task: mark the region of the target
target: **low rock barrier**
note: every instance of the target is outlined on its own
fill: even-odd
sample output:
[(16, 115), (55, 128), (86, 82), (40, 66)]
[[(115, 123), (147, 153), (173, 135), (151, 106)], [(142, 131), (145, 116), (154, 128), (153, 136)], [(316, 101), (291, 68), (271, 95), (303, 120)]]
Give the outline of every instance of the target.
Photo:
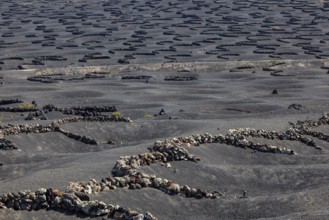
[(150, 213), (141, 214), (135, 211), (125, 208), (121, 207), (117, 205), (107, 204), (101, 201), (95, 200), (90, 200), (88, 195), (79, 193), (68, 193), (62, 192), (58, 190), (49, 188), (47, 189), (41, 188), (36, 191), (31, 191), (27, 190), (16, 193), (6, 193), (0, 196), (0, 208), (8, 208), (16, 210), (21, 210), (36, 211), (42, 209), (61, 209), (67, 212), (72, 213), (82, 213), (89, 217), (106, 216), (109, 218), (120, 219), (128, 219), (151, 220), (155, 220), (157, 219)]

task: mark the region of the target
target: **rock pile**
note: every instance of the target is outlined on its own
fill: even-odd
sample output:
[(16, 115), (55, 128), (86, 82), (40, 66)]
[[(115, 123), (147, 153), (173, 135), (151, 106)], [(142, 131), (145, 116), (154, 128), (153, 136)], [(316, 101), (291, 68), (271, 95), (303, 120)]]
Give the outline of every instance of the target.
[(79, 59), (79, 62), (87, 62), (89, 60), (105, 59), (110, 59), (110, 57), (97, 52), (98, 53), (94, 53), (83, 55), (85, 56), (81, 59)]
[[(103, 75), (99, 75), (95, 73), (88, 73), (86, 74), (82, 77), (74, 77), (66, 75), (62, 73), (59, 73), (57, 74), (38, 75), (29, 77), (28, 76), (27, 80), (36, 82), (49, 83), (56, 83), (60, 81), (72, 81), (77, 80), (94, 79), (102, 79), (106, 77)], [(24, 66), (21, 66), (21, 68), (24, 68)], [(38, 63), (37, 61), (36, 63)]]
[[(198, 146), (199, 144), (210, 143), (221, 143), (243, 148), (248, 148), (256, 151), (265, 152), (287, 154), (294, 154), (294, 151), (283, 147), (273, 146), (265, 144), (255, 143), (245, 139), (249, 137), (263, 138), (271, 140), (282, 140), (299, 141), (307, 145), (318, 149), (322, 149), (309, 137), (305, 137), (305, 135), (316, 137), (325, 141), (329, 141), (329, 136), (319, 132), (312, 131), (311, 129), (320, 125), (329, 124), (328, 113), (316, 121), (297, 122), (297, 124), (283, 132), (269, 131), (258, 129), (248, 128), (230, 129), (226, 135), (219, 134), (217, 135), (211, 135), (207, 133), (203, 134), (197, 134), (187, 137), (174, 138), (171, 141), (157, 142), (153, 148), (154, 152), (162, 157), (162, 161), (181, 160), (181, 158), (188, 160), (197, 160), (194, 158), (189, 158), (187, 152), (183, 153), (185, 148), (178, 148), (181, 144)], [(59, 111), (65, 114), (72, 114), (77, 116), (54, 120), (49, 126), (33, 125), (18, 125), (14, 126), (0, 127), (3, 135), (12, 135), (22, 133), (43, 133), (53, 131), (59, 131), (65, 135), (76, 140), (89, 144), (97, 144), (97, 141), (82, 135), (72, 133), (58, 129), (61, 124), (76, 122), (120, 122), (131, 122), (131, 120), (119, 114), (102, 115), (101, 112), (117, 112), (116, 106), (105, 106), (101, 107), (91, 106), (83, 107), (61, 108), (51, 105), (45, 105), (43, 109), (29, 114), (28, 119), (38, 117), (45, 117), (44, 112), (55, 111)], [(19, 100), (3, 100), (4, 103), (19, 102)]]
[(288, 154), (295, 154), (293, 151), (284, 147), (273, 146), (265, 144), (254, 143), (246, 139), (247, 137), (262, 138), (273, 140), (282, 140), (299, 141), (307, 145), (315, 148), (320, 150), (322, 147), (317, 146), (314, 140), (308, 137), (302, 135), (309, 135), (318, 138), (322, 140), (329, 141), (329, 136), (324, 134), (320, 132), (311, 131), (310, 128), (326, 124), (329, 124), (328, 114), (326, 117), (322, 117), (316, 122), (312, 121), (305, 123), (301, 125), (290, 128), (283, 132), (269, 131), (264, 130), (260, 129), (246, 128), (232, 129), (228, 130), (227, 134), (225, 135), (220, 134), (216, 135), (211, 135), (207, 133), (201, 134), (195, 134), (188, 137), (183, 137), (175, 138), (171, 140), (167, 140), (163, 142), (156, 142), (156, 145), (161, 146), (172, 145), (176, 146), (185, 145), (188, 147), (192, 145), (197, 146), (201, 144), (210, 143), (217, 143), (226, 144), (234, 146), (243, 148), (247, 148), (258, 151), (263, 152), (275, 153)]
[(77, 118), (72, 117), (71, 120), (82, 121), (86, 120), (91, 121), (103, 121), (101, 122), (110, 121), (129, 121), (119, 114), (117, 115), (107, 115), (101, 113), (107, 112), (111, 112), (113, 113), (118, 111), (115, 106), (100, 106), (102, 107), (94, 106), (77, 107), (65, 108), (61, 108), (50, 104), (43, 106), (41, 110), (37, 109), (32, 109), (18, 108), (10, 107), (0, 108), (0, 111), (20, 111), (18, 112), (27, 111), (34, 111), (31, 113), (24, 120), (34, 120), (38, 119), (43, 120), (48, 120), (46, 113), (54, 111), (62, 112), (60, 113), (67, 115), (72, 115), (81, 116), (83, 117)]
[(166, 81), (187, 81), (198, 80), (198, 77), (196, 76), (182, 76), (176, 75), (178, 76), (167, 76), (163, 79)]
[(0, 107), (0, 112), (32, 112), (37, 111), (34, 104), (31, 104), (23, 103), (23, 101), (16, 99), (3, 99), (5, 100), (0, 100), (0, 105), (7, 105), (21, 103), (17, 108), (17, 106), (13, 107), (5, 106), (7, 107)]
[[(263, 152), (291, 154), (295, 152), (286, 148), (256, 143), (246, 140), (247, 137), (254, 137), (258, 138), (299, 141), (318, 149), (314, 141), (301, 135), (311, 135), (319, 138), (328, 141), (328, 136), (320, 132), (311, 131), (310, 129), (322, 125), (329, 124), (328, 113), (316, 121), (299, 122), (291, 128), (283, 132), (260, 130), (249, 128), (230, 129), (226, 135), (219, 134), (213, 135), (207, 133), (201, 134), (194, 134), (190, 136), (174, 138), (162, 141), (156, 141), (153, 146), (149, 148), (149, 152), (131, 156), (122, 156), (116, 163), (112, 170), (112, 176), (109, 176), (99, 181), (93, 179), (86, 182), (70, 182), (64, 193), (57, 190), (47, 189), (40, 189), (36, 192), (26, 191), (22, 191), (18, 193), (7, 193), (0, 197), (0, 207), (5, 208), (12, 208), (18, 210), (32, 210), (58, 208), (63, 209), (69, 212), (80, 212), (92, 217), (106, 215), (111, 218), (120, 219), (155, 219), (150, 213), (142, 214), (118, 206), (108, 205), (99, 201), (90, 201), (89, 194), (105, 191), (114, 190), (118, 187), (134, 190), (149, 187), (157, 189), (172, 195), (178, 195), (200, 199), (205, 198), (215, 199), (224, 195), (216, 191), (210, 192), (200, 189), (192, 188), (187, 185), (180, 185), (170, 180), (140, 172), (139, 170), (142, 166), (146, 166), (157, 163), (170, 168), (170, 161), (179, 161), (183, 160), (196, 162), (201, 159), (189, 153), (187, 148), (209, 143), (221, 143)], [(2, 133), (7, 135), (12, 133), (27, 132), (40, 132), (57, 131), (62, 133), (73, 139), (90, 144), (97, 144), (96, 140), (83, 136), (65, 131), (58, 126), (61, 124), (79, 121), (89, 121), (110, 120), (109, 118), (76, 116), (63, 119), (54, 120), (50, 126), (42, 126), (38, 125), (32, 126), (11, 126), (6, 128), (2, 128)], [(7, 143), (5, 139), (0, 140)]]
[(137, 79), (137, 80), (141, 79), (145, 80), (146, 79), (151, 79), (152, 77), (153, 76), (143, 75), (125, 75), (121, 77), (122, 80)]
[(161, 142), (156, 142), (156, 145), (163, 146), (168, 146), (168, 144), (175, 146), (179, 146), (184, 145), (188, 147), (193, 146), (199, 146), (200, 144), (213, 143), (227, 144), (230, 145), (243, 148), (248, 148), (256, 151), (274, 153), (291, 154), (295, 154), (292, 150), (282, 147), (273, 146), (265, 144), (254, 143), (245, 139), (248, 133), (244, 134), (244, 131), (249, 131), (248, 127), (247, 129), (233, 129), (229, 130), (225, 136), (221, 134), (215, 135), (211, 135), (207, 133), (201, 134), (196, 134), (186, 137), (173, 138), (172, 140), (168, 140)]
[(49, 83), (57, 83), (59, 79), (60, 80), (65, 80), (62, 78), (54, 78), (51, 76), (43, 75), (39, 75), (41, 76), (32, 76), (27, 78), (28, 81), (36, 82)]
[(16, 99), (3, 99), (5, 100), (0, 100), (0, 105), (14, 104), (17, 103), (23, 103), (23, 101)]
[(152, 149), (149, 150), (152, 151), (147, 153), (131, 156), (121, 157), (116, 163), (112, 171), (112, 175), (117, 176), (123, 177), (122, 176), (130, 175), (142, 166), (149, 165), (155, 163), (161, 163), (165, 164), (170, 161), (181, 160), (187, 160), (197, 162), (195, 161), (201, 160), (195, 156), (191, 154), (184, 148), (176, 145), (171, 145), (168, 141), (163, 142), (157, 141)]
[(50, 104), (43, 107), (42, 110), (46, 112), (54, 111), (58, 111), (64, 114), (69, 115), (88, 116), (101, 116), (101, 113), (106, 112), (116, 112), (117, 110), (118, 109), (114, 106), (104, 106), (100, 107), (94, 106), (79, 107), (64, 108), (60, 108), (51, 104)]
[[(265, 152), (287, 154), (295, 154), (292, 150), (282, 147), (273, 146), (265, 144), (254, 143), (246, 139), (249, 137), (270, 139), (299, 141), (313, 147), (320, 149), (311, 138), (305, 137), (302, 135), (309, 135), (327, 141), (329, 140), (329, 136), (319, 132), (312, 131), (311, 129), (322, 125), (329, 125), (329, 114), (326, 114), (316, 121), (311, 121), (299, 122), (291, 128), (283, 132), (269, 131), (259, 129), (247, 128), (231, 129), (227, 131), (226, 135), (219, 134), (213, 135), (207, 133), (201, 134), (194, 134), (190, 136), (174, 138), (170, 140), (156, 141), (153, 146), (149, 148), (149, 152), (137, 155), (120, 157), (111, 171), (113, 176), (108, 176), (99, 182), (95, 180), (91, 180), (87, 182), (71, 182), (67, 188), (66, 193), (60, 193), (56, 191), (42, 190), (32, 193), (28, 191), (24, 191), (17, 194), (7, 194), (1, 197), (0, 206), (22, 210), (37, 210), (41, 208), (59, 207), (69, 211), (78, 211), (90, 216), (107, 215), (112, 216), (131, 216), (130, 212), (123, 211), (118, 213), (113, 207), (97, 201), (89, 201), (88, 194), (97, 193), (102, 191), (113, 190), (118, 187), (122, 187), (134, 190), (149, 187), (157, 189), (169, 194), (198, 198), (217, 198), (223, 195), (216, 191), (210, 192), (200, 189), (192, 188), (186, 185), (180, 185), (169, 180), (143, 173), (138, 171), (142, 166), (146, 166), (157, 163), (170, 167), (169, 161), (179, 161), (183, 160), (196, 162), (201, 159), (189, 153), (187, 148), (193, 146), (199, 146), (200, 144), (215, 143), (232, 145), (238, 147), (251, 149), (256, 151)], [(59, 108), (52, 105), (43, 106), (43, 111), (59, 111), (65, 114), (77, 114), (79, 115), (55, 120), (49, 125), (11, 125), (4, 127), (0, 127), (1, 132), (0, 149), (16, 149), (15, 145), (2, 137), (22, 133), (42, 133), (56, 131), (76, 140), (87, 144), (96, 145), (97, 141), (88, 137), (63, 130), (59, 126), (66, 123), (86, 121), (97, 121), (101, 122), (112, 121), (118, 121), (131, 122), (129, 118), (124, 118), (120, 114), (89, 116), (80, 116), (85, 112), (116, 112), (117, 110), (114, 106), (94, 107), (73, 107), (69, 109)], [(18, 100), (3, 101), (3, 103), (13, 103), (18, 102)], [(143, 216), (137, 213), (141, 217)]]
[[(27, 125), (29, 124), (21, 125), (14, 125), (0, 126), (0, 138), (9, 135), (14, 135), (22, 133), (43, 133), (56, 131), (61, 133), (65, 135), (70, 138), (87, 144), (96, 145), (97, 141), (89, 137), (82, 135), (69, 132), (59, 128), (61, 124), (76, 122), (132, 122), (130, 118), (122, 116), (117, 110), (116, 106), (100, 106), (102, 107), (93, 106), (62, 108), (57, 107), (51, 104), (45, 106), (41, 109), (32, 108), (10, 107), (4, 107), (0, 108), (0, 111), (10, 111), (17, 112), (31, 111), (24, 120), (34, 120), (38, 119), (43, 120), (47, 120), (46, 112), (54, 111), (58, 111), (64, 114), (69, 115), (76, 115), (74, 116), (54, 120), (50, 125)], [(0, 149), (7, 150), (12, 149), (16, 149), (15, 145), (9, 141), (4, 139), (0, 143)], [(22, 101), (15, 99), (7, 99), (5, 100), (0, 100), (0, 105), (19, 103), (22, 103)], [(103, 115), (104, 112), (112, 112), (112, 115), (105, 114)], [(36, 106), (35, 100), (31, 103), (35, 108)]]
[(199, 189), (195, 189), (188, 186), (187, 185), (181, 186), (169, 180), (160, 178), (153, 175), (149, 175), (137, 170), (142, 166), (149, 165), (155, 163), (166, 164), (170, 161), (177, 160), (184, 160), (197, 161), (200, 159), (192, 155), (184, 148), (179, 146), (173, 145), (166, 141), (164, 142), (157, 141), (154, 145), (150, 152), (142, 154), (122, 157), (118, 160), (112, 171), (113, 176), (106, 177), (99, 182), (95, 180), (91, 180), (87, 182), (71, 182), (67, 188), (67, 191), (72, 192), (80, 192), (89, 194), (104, 191), (113, 190), (119, 187), (123, 187), (131, 189), (139, 189), (147, 187), (155, 188), (169, 194), (176, 194), (188, 197), (203, 198), (211, 198), (213, 199), (222, 196), (219, 192), (209, 192)]
[(298, 121), (293, 127), (299, 130), (310, 130), (310, 129), (318, 127), (324, 125), (328, 125), (329, 123), (329, 113), (324, 113), (322, 117), (321, 117), (317, 120)]
[(46, 56), (40, 56), (35, 58), (35, 60), (44, 61), (65, 61), (68, 59), (64, 57), (59, 55), (48, 55)]
[(84, 78), (87, 79), (101, 79), (106, 77), (103, 75), (98, 74), (100, 73), (89, 73), (85, 74)]
[(37, 111), (32, 113), (32, 112), (28, 114), (28, 116), (24, 119), (27, 120), (38, 120), (36, 119), (43, 120), (48, 120), (48, 118), (45, 114), (43, 110), (39, 110)]
[(50, 189), (41, 188), (34, 192), (27, 190), (16, 193), (6, 193), (0, 196), (0, 208), (9, 208), (17, 210), (25, 210), (32, 211), (30, 210), (51, 209), (61, 209), (71, 213), (82, 213), (89, 217), (106, 216), (109, 218), (120, 219), (129, 219), (152, 220), (157, 220), (151, 213), (147, 212), (145, 215), (129, 209), (126, 209), (117, 205), (107, 204), (101, 201), (94, 200), (90, 200), (86, 194), (72, 193), (65, 193), (55, 189)]
[(193, 197), (198, 199), (207, 198), (215, 199), (224, 195), (216, 191), (210, 192), (204, 191), (206, 190), (192, 188), (186, 185), (180, 185), (170, 180), (161, 178), (154, 175), (150, 175), (140, 172), (135, 171), (130, 174), (126, 175), (122, 177), (116, 176), (111, 176), (104, 178), (99, 182), (93, 179), (87, 182), (70, 182), (68, 187), (66, 191), (71, 193), (76, 192), (87, 194), (98, 193), (104, 191), (115, 190), (117, 187), (130, 189), (131, 190), (140, 189), (148, 187), (154, 188), (162, 191), (168, 194), (173, 195), (179, 195), (187, 197)]
[(3, 150), (13, 150), (18, 148), (16, 147), (15, 144), (8, 140), (3, 138), (1, 138), (0, 141), (0, 149)]
[(125, 187), (131, 189), (140, 189), (146, 187), (150, 187), (158, 189), (166, 193), (182, 195), (187, 197), (204, 198), (217, 198), (223, 195), (218, 192), (207, 192), (203, 190), (191, 188), (187, 185), (181, 186), (169, 180), (160, 178), (153, 175), (149, 175), (138, 171), (142, 166), (146, 166), (157, 163), (170, 167), (169, 161), (178, 161), (183, 160), (196, 162), (200, 159), (187, 151), (186, 147), (197, 146), (208, 143), (222, 143), (263, 152), (287, 154), (294, 154), (294, 151), (283, 147), (277, 147), (259, 143), (255, 144), (250, 141), (246, 140), (246, 137), (260, 137), (268, 139), (277, 139), (298, 140), (303, 141), (303, 139), (290, 130), (280, 133), (273, 131), (258, 130), (249, 128), (229, 130), (225, 136), (220, 134), (216, 135), (211, 135), (207, 133), (201, 134), (195, 134), (185, 137), (174, 138), (170, 140), (156, 141), (153, 146), (149, 148), (149, 152), (137, 155), (120, 157), (112, 170), (112, 175), (101, 180), (101, 182), (94, 180), (87, 182), (70, 183), (67, 189), (68, 191), (85, 193), (89, 194), (114, 189), (118, 187)]
[(75, 122), (132, 122), (129, 117), (118, 116), (112, 115), (103, 115), (99, 116), (74, 116), (61, 119), (54, 120), (52, 123), (52, 128), (54, 124), (58, 124), (57, 125)]
[[(301, 121), (297, 122), (293, 127), (292, 129), (294, 130), (297, 135), (307, 135), (318, 138), (318, 139), (329, 142), (329, 135), (327, 135), (321, 132), (314, 131), (310, 130), (320, 126), (327, 125), (329, 124), (329, 113), (325, 113), (324, 115), (317, 120), (311, 121), (313, 120)], [(313, 140), (313, 144), (315, 148), (320, 149), (322, 149), (320, 147), (316, 146), (316, 145)]]
[(97, 141), (95, 139), (82, 135), (74, 133), (64, 130), (59, 127), (62, 124), (76, 122), (96, 122), (94, 121), (101, 122), (133, 122), (128, 118), (124, 117), (120, 115), (103, 115), (99, 116), (77, 116), (69, 117), (61, 119), (54, 120), (50, 125), (38, 125), (40, 124), (32, 125), (27, 124), (23, 125), (16, 125), (0, 126), (0, 142), (0, 149), (4, 150), (8, 150), (17, 149), (17, 147), (11, 142), (8, 140), (2, 138), (9, 135), (15, 135), (23, 133), (40, 133), (55, 132), (59, 132), (72, 139), (91, 145), (97, 145)]
[[(306, 135), (307, 135), (318, 138), (318, 139), (329, 142), (329, 135), (327, 135), (321, 132), (312, 131), (308, 130), (303, 130), (303, 134)], [(318, 149), (323, 149), (320, 147), (315, 145), (314, 147)]]
[(37, 109), (33, 108), (16, 107), (15, 107), (0, 107), (0, 112), (30, 112), (37, 111)]
[(68, 137), (77, 141), (90, 145), (97, 145), (97, 141), (95, 139), (82, 135), (81, 135), (74, 133), (66, 131), (60, 128), (56, 130)]
[(14, 125), (6, 126), (4, 127), (0, 126), (0, 129), (3, 135), (5, 136), (10, 135), (14, 135), (22, 133), (46, 133), (52, 131), (51, 128), (51, 126), (47, 125), (40, 125), (38, 124), (34, 125), (30, 125), (27, 124), (23, 125)]
[[(200, 159), (189, 153), (183, 146), (178, 146), (180, 140), (176, 138), (171, 141), (156, 141), (153, 147), (149, 149), (151, 151), (137, 155), (120, 157), (112, 170), (112, 176), (105, 177), (99, 182), (93, 179), (87, 182), (71, 182), (67, 188), (67, 192), (79, 192), (87, 194), (97, 193), (103, 191), (113, 190), (119, 187), (131, 189), (139, 189), (147, 187), (151, 187), (162, 191), (168, 194), (179, 195), (201, 199), (202, 198), (210, 198), (214, 199), (223, 195), (216, 191), (210, 192), (204, 191), (206, 190), (192, 188), (186, 185), (180, 185), (172, 181), (151, 175), (146, 174), (138, 171), (142, 166), (147, 166), (156, 163), (163, 164), (170, 168), (169, 161), (174, 161), (185, 160), (197, 162)], [(206, 136), (202, 135), (201, 134), (199, 143), (206, 142)], [(192, 143), (196, 145), (196, 142), (189, 141)]]
[[(265, 152), (268, 150), (268, 152), (277, 153), (283, 153), (294, 154), (294, 152), (290, 150), (283, 147), (279, 147), (267, 146), (268, 145), (260, 146), (259, 144), (255, 144), (258, 146), (249, 147), (251, 142), (245, 140), (245, 137), (252, 137), (263, 138), (271, 140), (277, 139), (278, 140), (282, 140), (299, 141), (309, 146), (316, 147), (314, 148), (319, 148), (312, 139), (305, 137), (303, 137), (299, 131), (293, 128), (291, 128), (281, 133), (274, 131), (259, 130), (250, 128), (241, 128), (239, 129), (231, 129), (228, 131), (228, 135), (233, 137), (238, 138), (244, 142), (245, 142), (247, 148), (251, 148), (255, 150), (260, 149), (259, 151), (261, 151)], [(235, 145), (233, 142), (231, 145)], [(267, 149), (264, 149), (264, 147), (267, 148)], [(242, 146), (243, 148), (243, 145), (239, 145)]]

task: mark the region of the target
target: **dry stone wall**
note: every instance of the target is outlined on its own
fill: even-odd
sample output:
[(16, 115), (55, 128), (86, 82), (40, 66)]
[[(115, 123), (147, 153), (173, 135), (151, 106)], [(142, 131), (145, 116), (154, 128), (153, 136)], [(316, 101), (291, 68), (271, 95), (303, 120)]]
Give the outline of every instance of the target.
[[(121, 207), (90, 199), (90, 195), (96, 193), (103, 193), (120, 188), (125, 188), (131, 190), (139, 190), (150, 187), (159, 190), (167, 194), (200, 199), (210, 199), (225, 198), (225, 194), (217, 191), (209, 191), (187, 185), (181, 185), (171, 180), (160, 177), (153, 174), (148, 174), (141, 171), (142, 167), (158, 164), (170, 169), (172, 161), (188, 161), (197, 163), (201, 159), (187, 151), (190, 147), (213, 143), (224, 144), (260, 152), (295, 155), (296, 152), (283, 146), (276, 146), (265, 144), (255, 143), (247, 139), (252, 137), (273, 140), (282, 140), (297, 141), (319, 150), (323, 149), (311, 138), (317, 138), (329, 142), (328, 135), (312, 130), (317, 127), (329, 124), (329, 114), (325, 114), (317, 120), (298, 122), (285, 131), (281, 132), (249, 128), (229, 129), (225, 135), (221, 134), (213, 135), (208, 133), (198, 134), (193, 134), (189, 136), (156, 141), (146, 152), (137, 155), (123, 156), (118, 159), (109, 176), (103, 178), (99, 181), (92, 179), (88, 181), (70, 182), (66, 188), (65, 192), (49, 188), (42, 188), (35, 191), (21, 191), (17, 193), (6, 193), (0, 196), (0, 208), (10, 208), (16, 210), (60, 209), (70, 213), (82, 213), (90, 217), (101, 216), (117, 219), (157, 219), (148, 212), (143, 214)], [(16, 135), (22, 133), (36, 133), (59, 132), (74, 140), (93, 145), (97, 144), (97, 140), (82, 135), (69, 132), (61, 128), (62, 124), (82, 121), (87, 122), (132, 122), (131, 120), (118, 114), (106, 115), (101, 114), (97, 116), (86, 116), (76, 115), (52, 121), (50, 125), (9, 125), (0, 127), (0, 149), (7, 150), (13, 150), (18, 148), (12, 143), (4, 138), (9, 135)], [(114, 107), (85, 107), (77, 107), (67, 110), (71, 113), (78, 111), (114, 112), (118, 110)], [(49, 105), (43, 111), (67, 111), (50, 105)]]

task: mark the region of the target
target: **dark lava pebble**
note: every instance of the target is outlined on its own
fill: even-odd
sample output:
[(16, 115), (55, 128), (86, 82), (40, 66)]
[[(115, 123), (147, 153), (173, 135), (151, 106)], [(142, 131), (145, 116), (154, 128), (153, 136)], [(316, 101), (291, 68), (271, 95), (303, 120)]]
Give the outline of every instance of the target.
[(164, 80), (167, 81), (187, 81), (198, 80), (198, 77), (196, 76), (166, 76)]
[(124, 59), (119, 59), (118, 62), (120, 64), (129, 64), (130, 62), (128, 60)]
[(142, 75), (126, 75), (121, 77), (122, 80), (133, 79), (148, 79), (152, 78), (152, 76)]
[(3, 99), (5, 100), (0, 100), (0, 105), (5, 105), (9, 104), (22, 103), (23, 101), (16, 99)]
[(62, 56), (54, 55), (49, 55), (47, 56), (40, 56), (35, 58), (36, 60), (43, 61), (65, 61), (68, 59)]
[(17, 147), (10, 141), (6, 139), (1, 138), (0, 141), (0, 149), (3, 150), (10, 150), (17, 149)]
[(304, 107), (302, 105), (298, 104), (294, 104), (296, 103), (289, 105), (288, 109), (291, 109), (300, 110)]

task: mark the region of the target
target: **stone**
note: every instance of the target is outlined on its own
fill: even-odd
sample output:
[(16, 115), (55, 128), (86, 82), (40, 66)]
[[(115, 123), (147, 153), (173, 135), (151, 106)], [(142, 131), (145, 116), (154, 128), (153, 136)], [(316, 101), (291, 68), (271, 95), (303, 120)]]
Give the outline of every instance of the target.
[(133, 189), (132, 190), (136, 189), (136, 184), (131, 183), (129, 186), (129, 189)]
[(61, 197), (55, 197), (53, 200), (53, 205), (56, 207), (60, 206), (61, 201)]
[(142, 178), (142, 182), (140, 183), (142, 187), (147, 187), (152, 186), (152, 183), (150, 179), (148, 178)]
[(115, 190), (117, 187), (114, 185), (112, 185), (108, 187), (112, 190)]
[(59, 197), (63, 196), (63, 192), (58, 191), (60, 190), (54, 189), (52, 191), (53, 196), (57, 197), (58, 195)]
[(74, 206), (73, 202), (75, 199), (70, 197), (68, 194), (63, 194), (65, 195), (61, 198), (60, 205), (61, 207), (71, 212), (75, 210), (75, 204)]
[(91, 195), (93, 191), (91, 187), (91, 186), (87, 185), (84, 190), (85, 193), (90, 195), (90, 193)]
[(22, 202), (20, 205), (20, 210), (31, 210), (31, 203), (26, 202)]
[(158, 219), (154, 217), (150, 212), (146, 212), (145, 216), (144, 217), (145, 220), (156, 220)]
[(112, 186), (113, 185), (116, 185), (116, 181), (112, 176), (108, 176), (107, 178), (106, 176), (106, 180), (110, 182)]
[(154, 179), (153, 180), (153, 185), (155, 188), (159, 188), (163, 182), (162, 178), (156, 178)]
[(124, 214), (121, 212), (115, 212), (113, 216), (113, 219), (118, 219), (119, 220), (124, 219)]
[(41, 188), (37, 190), (36, 193), (38, 195), (46, 194), (47, 193), (47, 189), (43, 188)]
[(191, 188), (190, 193), (190, 194), (193, 198), (194, 196), (197, 192), (198, 191), (194, 188)]
[(179, 193), (180, 191), (180, 186), (179, 185), (175, 183), (171, 183), (168, 188), (169, 192), (175, 194)]
[(143, 187), (139, 184), (137, 182), (136, 185), (135, 183), (136, 189), (141, 189)]
[(162, 146), (162, 141), (158, 141), (160, 140), (156, 141), (155, 141), (154, 145), (155, 147), (159, 147)]
[(164, 109), (161, 109), (159, 113), (159, 115), (165, 115), (166, 113)]
[(138, 161), (134, 159), (133, 158), (130, 162), (130, 164), (131, 168), (136, 169), (137, 169), (141, 166), (138, 164)]
[(185, 185), (182, 187), (182, 190), (185, 194), (185, 196), (190, 196), (191, 190), (189, 186)]
[[(170, 185), (172, 182), (169, 182), (169, 180), (168, 179), (163, 179), (163, 183), (161, 185), (168, 186), (168, 184)], [(169, 184), (169, 183), (171, 183)]]
[(20, 191), (18, 192), (21, 197), (25, 197), (26, 196), (28, 192), (26, 191)]
[(218, 198), (224, 195), (222, 194), (217, 191), (213, 191), (212, 193), (212, 197), (213, 199)]
[(7, 208), (5, 204), (1, 202), (0, 203), (0, 209), (6, 209)]
[(74, 194), (82, 201), (90, 201), (90, 198), (87, 194), (79, 192), (75, 192)]
[(122, 160), (118, 160), (115, 166), (112, 170), (112, 173), (116, 176), (122, 176), (127, 175), (129, 170), (130, 170), (130, 169), (129, 165), (128, 167), (125, 161), (121, 159)]
[(141, 173), (141, 177), (144, 178), (145, 178), (149, 179), (150, 177), (151, 176), (145, 173)]
[(7, 208), (13, 208), (14, 206), (14, 200), (10, 199), (8, 199), (5, 204)]
[(17, 201), (14, 201), (14, 210), (20, 210), (20, 205), (19, 201), (15, 200)]
[(109, 211), (106, 204), (104, 202), (100, 202), (96, 200), (94, 201), (90, 201), (82, 205), (82, 209), (81, 209), (83, 213), (89, 216), (93, 217), (100, 216), (104, 215), (109, 214)]
[(47, 202), (47, 200), (46, 195), (38, 195), (35, 200), (37, 201), (35, 202), (42, 204), (46, 202)]
[(119, 187), (125, 187), (126, 186), (126, 182), (125, 178), (119, 177), (114, 177), (116, 181), (117, 184), (115, 184)]
[(139, 214), (137, 215), (132, 217), (133, 220), (144, 220), (144, 215), (143, 214)]
[(98, 184), (94, 186), (93, 191), (96, 193), (100, 192), (102, 187)]

